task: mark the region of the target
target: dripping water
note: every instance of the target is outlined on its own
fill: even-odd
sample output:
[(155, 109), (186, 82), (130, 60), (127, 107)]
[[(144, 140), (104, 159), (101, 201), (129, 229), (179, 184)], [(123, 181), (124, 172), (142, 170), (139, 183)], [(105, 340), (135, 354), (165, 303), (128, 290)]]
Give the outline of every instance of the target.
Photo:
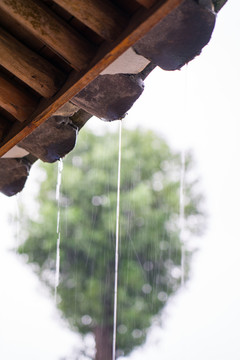
[(59, 283), (60, 263), (60, 194), (61, 180), (62, 178), (63, 162), (61, 158), (58, 163), (58, 171), (57, 180), (56, 191), (57, 211), (57, 230), (56, 228), (57, 236), (56, 255), (56, 261), (55, 280), (55, 289), (54, 293), (55, 303), (57, 303), (57, 290)]
[[(186, 167), (185, 151), (186, 150), (182, 149), (181, 154), (181, 161), (180, 182), (180, 186), (179, 207), (179, 225), (181, 249), (181, 285), (183, 286), (185, 282), (185, 234), (184, 236), (185, 228), (185, 201), (184, 197), (185, 177), (185, 165)], [(188, 98), (188, 65), (187, 63), (184, 69), (184, 93), (185, 95), (183, 105), (183, 110), (186, 115), (188, 112), (187, 102)]]
[(16, 237), (17, 244), (19, 244), (20, 234), (20, 198), (19, 193), (17, 193), (15, 199), (16, 197), (16, 208), (15, 206), (16, 212), (16, 228), (15, 239)]
[(122, 122), (123, 121), (119, 120), (119, 139), (118, 160), (118, 167), (117, 188), (117, 196), (116, 217), (116, 234), (115, 255), (115, 266), (114, 287), (114, 303), (113, 324), (113, 343), (112, 356), (112, 360), (115, 360), (116, 356), (116, 342), (117, 320), (117, 303), (118, 281), (118, 258), (119, 252), (118, 254), (119, 244), (119, 224), (120, 202), (120, 189), (121, 167), (121, 153), (122, 131)]
[(181, 164), (180, 183), (180, 187), (179, 208), (179, 228), (180, 232), (181, 252), (181, 284), (184, 285), (185, 277), (185, 247), (184, 238), (185, 218), (185, 214), (184, 193), (184, 188), (185, 168), (185, 154), (184, 150), (182, 150), (181, 157)]

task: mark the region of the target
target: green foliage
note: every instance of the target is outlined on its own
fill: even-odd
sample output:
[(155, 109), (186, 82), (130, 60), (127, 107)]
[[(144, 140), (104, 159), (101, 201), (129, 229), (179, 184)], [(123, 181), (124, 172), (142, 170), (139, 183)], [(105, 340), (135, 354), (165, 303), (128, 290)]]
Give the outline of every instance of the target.
[[(159, 314), (165, 305), (167, 299), (180, 285), (181, 246), (178, 223), (179, 213), (179, 183), (181, 167), (180, 155), (172, 152), (164, 140), (150, 131), (146, 132), (140, 130), (130, 131), (124, 130), (122, 149), (120, 232), (121, 239), (119, 258), (118, 326), (117, 347), (127, 353), (136, 345), (144, 341), (146, 330), (150, 325), (153, 316)], [(60, 267), (61, 281), (58, 291), (61, 298), (59, 306), (72, 325), (82, 333), (93, 331), (98, 326), (112, 326), (113, 311), (115, 229), (117, 180), (118, 134), (108, 134), (98, 136), (86, 130), (81, 130), (75, 150), (64, 159), (64, 165), (61, 192), (61, 263)], [(57, 166), (43, 165), (48, 177), (42, 184), (38, 199), (40, 206), (39, 222), (28, 221), (28, 237), (18, 250), (22, 253), (27, 254), (31, 263), (37, 263), (41, 274), (46, 282), (46, 270), (54, 272), (56, 251), (56, 230), (57, 208), (55, 197)], [(199, 231), (202, 215), (200, 210), (201, 198), (194, 189), (195, 183), (187, 180), (192, 164), (192, 159), (187, 155), (185, 193), (188, 200), (186, 207), (186, 227), (191, 233)], [(191, 258), (188, 251), (187, 261)], [(88, 322), (84, 321), (88, 315)]]

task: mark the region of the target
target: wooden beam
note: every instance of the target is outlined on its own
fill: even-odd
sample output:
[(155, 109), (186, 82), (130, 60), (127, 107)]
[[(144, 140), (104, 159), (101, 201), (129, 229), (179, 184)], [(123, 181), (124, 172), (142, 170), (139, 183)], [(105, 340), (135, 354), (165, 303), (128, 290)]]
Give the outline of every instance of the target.
[(156, 0), (136, 0), (138, 3), (146, 8), (149, 8), (158, 1)]
[(44, 97), (49, 98), (55, 94), (63, 82), (64, 78), (63, 74), (52, 65), (37, 54), (26, 47), (9, 34), (0, 28), (0, 64), (6, 69), (24, 82), (37, 92)]
[(110, 41), (116, 39), (126, 25), (126, 19), (120, 11), (112, 4), (108, 1), (96, 0), (54, 0), (55, 2), (79, 20), (84, 24), (95, 32), (103, 38)]
[(52, 11), (42, 4), (38, 4), (38, 1), (26, 0), (0, 0), (0, 10), (3, 10), (13, 17), (22, 26), (48, 46), (55, 52), (65, 59), (74, 69), (81, 70), (86, 67), (89, 61), (94, 56), (94, 50), (87, 40), (83, 38), (73, 30), (70, 26), (55, 15)]
[(78, 73), (72, 74), (64, 86), (51, 100), (39, 107), (32, 117), (22, 124), (17, 125), (5, 139), (0, 148), (0, 157), (33, 131), (57, 111), (62, 106), (80, 91), (94, 79), (108, 66), (137, 41), (150, 31), (156, 24), (168, 15), (185, 0), (168, 0), (162, 4), (158, 3), (135, 19), (117, 41), (107, 48), (103, 49), (90, 66), (83, 76)]
[(13, 116), (19, 121), (22, 122), (26, 120), (33, 112), (37, 105), (37, 101), (30, 95), (25, 92), (26, 91), (21, 90), (0, 75), (0, 106)]

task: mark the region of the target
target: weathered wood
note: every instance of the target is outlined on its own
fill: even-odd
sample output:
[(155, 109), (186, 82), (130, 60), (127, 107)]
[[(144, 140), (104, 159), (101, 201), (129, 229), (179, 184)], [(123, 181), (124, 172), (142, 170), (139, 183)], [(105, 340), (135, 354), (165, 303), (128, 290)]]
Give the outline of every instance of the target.
[(0, 64), (10, 72), (20, 79), (41, 95), (47, 98), (53, 96), (57, 91), (63, 82), (64, 78), (63, 74), (52, 65), (37, 54), (26, 47), (9, 34), (0, 28)]
[(136, 0), (138, 3), (147, 8), (149, 8), (154, 4), (155, 4), (157, 0)]
[(91, 29), (103, 38), (107, 40), (114, 40), (119, 35), (126, 25), (126, 19), (121, 12), (108, 1), (96, 0), (53, 0), (58, 4)]
[(82, 76), (78, 73), (73, 73), (60, 91), (50, 100), (38, 108), (37, 112), (26, 122), (15, 126), (2, 144), (0, 150), (0, 157), (19, 142), (50, 117), (62, 106), (80, 91), (94, 79), (108, 66), (156, 25), (160, 21), (181, 4), (184, 0), (168, 0), (163, 4), (157, 4), (143, 14), (141, 13), (140, 17), (135, 18), (133, 23), (131, 22), (130, 26), (120, 38), (96, 57), (95, 62), (90, 67), (86, 73)]
[(13, 18), (7, 13), (1, 9), (0, 12), (0, 21), (1, 27), (8, 31), (12, 36), (16, 37), (19, 41), (23, 43), (32, 50), (38, 52), (44, 45), (43, 43), (31, 34)]
[(12, 115), (21, 122), (25, 121), (33, 112), (37, 105), (37, 101), (33, 97), (22, 90), (21, 90), (0, 75), (0, 106)]
[(64, 58), (74, 69), (79, 70), (86, 68), (88, 62), (92, 57), (94, 53), (92, 46), (69, 26), (59, 18), (49, 9), (42, 4), (38, 4), (36, 1), (26, 0), (0, 0), (0, 10), (4, 10), (10, 15), (31, 33), (52, 49), (55, 52)]

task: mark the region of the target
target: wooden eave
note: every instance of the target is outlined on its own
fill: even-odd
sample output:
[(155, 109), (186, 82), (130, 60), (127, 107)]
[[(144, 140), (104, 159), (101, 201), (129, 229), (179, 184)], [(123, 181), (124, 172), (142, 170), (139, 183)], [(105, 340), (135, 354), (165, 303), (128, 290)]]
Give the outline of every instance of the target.
[(184, 1), (182, 0), (85, 0), (0, 0), (0, 142), (0, 157), (17, 144), (57, 111), (61, 107), (93, 80), (108, 66), (149, 31), (160, 21)]

